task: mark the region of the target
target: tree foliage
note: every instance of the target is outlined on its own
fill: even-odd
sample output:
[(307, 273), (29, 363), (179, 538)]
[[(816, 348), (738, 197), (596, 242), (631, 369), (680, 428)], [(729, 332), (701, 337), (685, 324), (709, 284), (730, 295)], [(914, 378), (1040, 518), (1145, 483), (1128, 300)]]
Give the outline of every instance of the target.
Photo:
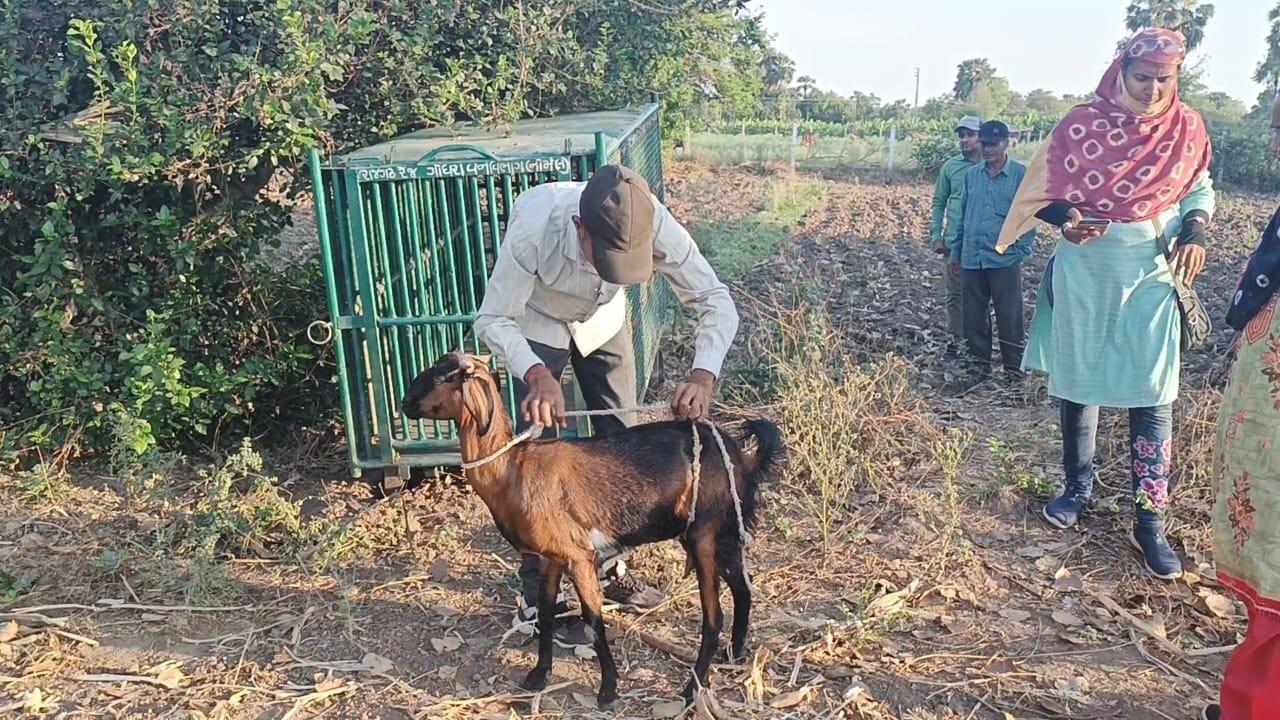
[(462, 120), (507, 121), (526, 115), (614, 107), (662, 94), (667, 120), (676, 121), (701, 98), (713, 95), (747, 113), (758, 107), (764, 81), (758, 58), (767, 41), (756, 20), (741, 14), (737, 0), (680, 0), (659, 4), (566, 0), (526, 3), (478, 0), (182, 0), (85, 3), (77, 0), (0, 0), (0, 449), (19, 459), (56, 449), (100, 448), (113, 439), (113, 427), (131, 427), (130, 446), (214, 441), (314, 420), (335, 398), (324, 353), (305, 341), (306, 323), (324, 316), (323, 287), (314, 261), (284, 272), (262, 263), (262, 251), (287, 223), (291, 199), (306, 185), (299, 164), (308, 148), (351, 148), (417, 128)]
[(996, 76), (996, 70), (986, 58), (978, 58), (962, 61), (957, 68), (957, 77), (954, 85), (953, 94), (956, 100), (967, 102), (980, 83)]
[(1269, 11), (1268, 18), (1269, 28), (1267, 38), (1267, 53), (1265, 57), (1259, 64), (1254, 75), (1254, 81), (1267, 85), (1273, 92), (1280, 87), (1280, 2), (1277, 5)]
[(1010, 90), (1008, 80), (1003, 77), (993, 75), (977, 83), (967, 99), (966, 107), (973, 110), (980, 116), (984, 118), (994, 118), (1009, 110), (1009, 106), (1014, 94)]
[(1212, 3), (1203, 3), (1198, 0), (1132, 0), (1126, 10), (1126, 28), (1133, 32), (1152, 27), (1161, 27), (1173, 29), (1182, 33), (1186, 39), (1188, 51), (1193, 51), (1203, 42), (1207, 25), (1214, 15), (1215, 8)]

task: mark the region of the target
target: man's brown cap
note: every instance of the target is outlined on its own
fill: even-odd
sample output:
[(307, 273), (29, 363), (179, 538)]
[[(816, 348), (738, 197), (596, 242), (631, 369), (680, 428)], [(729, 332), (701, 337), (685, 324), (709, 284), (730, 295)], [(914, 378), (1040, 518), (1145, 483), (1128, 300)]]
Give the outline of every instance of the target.
[(594, 265), (601, 278), (607, 282), (623, 285), (647, 282), (653, 274), (653, 225), (655, 209), (649, 187), (644, 178), (630, 169), (616, 165), (607, 165), (597, 169), (588, 182), (580, 198), (580, 217), (591, 239)]

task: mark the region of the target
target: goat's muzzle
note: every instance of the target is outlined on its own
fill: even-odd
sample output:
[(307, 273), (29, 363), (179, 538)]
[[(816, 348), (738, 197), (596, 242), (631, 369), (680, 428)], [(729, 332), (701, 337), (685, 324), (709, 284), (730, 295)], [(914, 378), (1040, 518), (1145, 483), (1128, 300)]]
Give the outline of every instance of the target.
[(401, 406), (401, 411), (404, 416), (411, 420), (421, 420), (424, 416), (421, 410), (416, 402), (405, 400)]

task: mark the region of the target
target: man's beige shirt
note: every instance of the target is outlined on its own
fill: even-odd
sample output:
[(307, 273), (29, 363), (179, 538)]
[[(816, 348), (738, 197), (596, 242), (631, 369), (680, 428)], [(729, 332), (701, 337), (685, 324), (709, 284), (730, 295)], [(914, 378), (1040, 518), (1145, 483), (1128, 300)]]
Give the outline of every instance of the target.
[[(577, 214), (584, 182), (559, 182), (540, 185), (521, 193), (515, 201), (504, 239), (474, 325), (479, 338), (503, 361), (514, 376), (520, 378), (541, 361), (530, 347), (530, 340), (559, 349), (569, 349), (571, 342), (583, 356), (590, 354), (621, 331), (626, 323), (626, 294), (622, 286), (603, 281), (583, 256), (572, 217)], [(698, 314), (693, 368), (705, 370), (719, 377), (723, 361), (738, 328), (738, 314), (726, 286), (720, 281), (688, 233), (654, 197), (654, 268), (667, 278), (677, 297)]]

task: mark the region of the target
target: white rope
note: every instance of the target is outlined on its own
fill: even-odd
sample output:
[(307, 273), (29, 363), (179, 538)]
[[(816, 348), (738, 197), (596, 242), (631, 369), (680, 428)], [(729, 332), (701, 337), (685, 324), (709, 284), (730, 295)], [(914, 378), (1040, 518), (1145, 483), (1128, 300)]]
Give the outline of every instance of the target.
[(535, 436), (541, 435), (544, 429), (542, 425), (535, 423), (533, 426), (513, 438), (500, 449), (489, 455), (473, 461), (467, 462), (462, 462), (460, 467), (465, 471), (485, 465), (495, 460), (519, 444), (524, 442)]
[(692, 456), (690, 465), (689, 476), (692, 492), (686, 524), (687, 531), (694, 523), (700, 483), (702, 447), (700, 435), (697, 429), (697, 423), (690, 423), (692, 439)]
[[(719, 429), (708, 420), (691, 421), (692, 439), (692, 456), (689, 476), (692, 486), (692, 494), (686, 524), (686, 531), (694, 522), (700, 483), (702, 447), (700, 435), (697, 429), (699, 423), (704, 424), (708, 427), (719, 448), (728, 477), (735, 511), (740, 544), (742, 571), (747, 587), (754, 591), (747, 566), (746, 545), (753, 540), (745, 525), (740, 497), (737, 489), (733, 463)], [(542, 434), (544, 427), (537, 423), (519, 434), (497, 451), (477, 460), (461, 463), (463, 471), (476, 468), (492, 462), (518, 445)], [(629, 413), (646, 413), (665, 411), (667, 415), (671, 415), (669, 404), (654, 404), (612, 409), (569, 411), (563, 414), (565, 418), (574, 417), (614, 416)]]

